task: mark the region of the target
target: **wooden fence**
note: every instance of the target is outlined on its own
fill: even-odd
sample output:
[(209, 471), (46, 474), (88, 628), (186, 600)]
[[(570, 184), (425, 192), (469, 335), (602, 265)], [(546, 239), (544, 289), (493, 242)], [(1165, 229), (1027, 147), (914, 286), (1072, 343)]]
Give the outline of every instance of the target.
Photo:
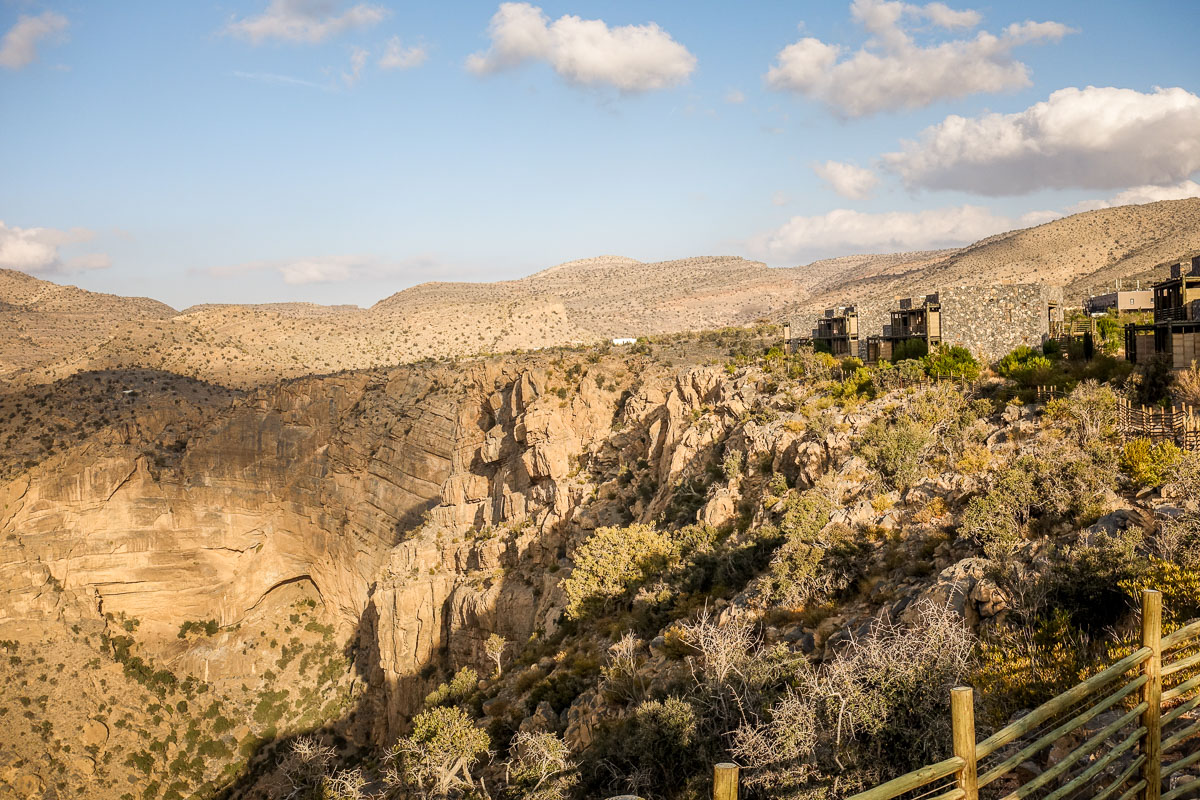
[[(1200, 449), (1200, 417), (1193, 406), (1176, 406), (1168, 408), (1136, 406), (1121, 397), (1118, 401), (1118, 430), (1124, 439), (1144, 438), (1153, 441), (1170, 441), (1185, 449)], [(1035, 386), (1035, 397), (1037, 402), (1044, 402), (1066, 396), (1065, 391), (1049, 386)]]
[[(1162, 609), (1160, 592), (1148, 589), (1143, 595), (1141, 646), (1119, 661), (978, 742), (975, 732), (973, 690), (967, 686), (950, 689), (953, 754), (945, 760), (918, 769), (846, 799), (851, 800), (977, 800), (981, 797), (1003, 800), (1080, 800), (1181, 800), (1200, 797), (1200, 778), (1187, 776), (1200, 762), (1200, 622), (1195, 620), (1164, 637), (1161, 631)], [(718, 764), (714, 771), (713, 800), (738, 800), (738, 768), (732, 764)], [(1030, 765), (1041, 757), (1044, 767)]]
[(1067, 394), (1062, 390), (1052, 386), (1042, 386), (1040, 385), (1035, 387), (1035, 392), (1036, 402), (1046, 402), (1058, 398), (1064, 397)]
[(1120, 432), (1125, 438), (1145, 438), (1154, 441), (1170, 441), (1185, 449), (1200, 449), (1200, 418), (1192, 406), (1178, 406), (1167, 408), (1136, 406), (1121, 398), (1118, 410), (1118, 424)]

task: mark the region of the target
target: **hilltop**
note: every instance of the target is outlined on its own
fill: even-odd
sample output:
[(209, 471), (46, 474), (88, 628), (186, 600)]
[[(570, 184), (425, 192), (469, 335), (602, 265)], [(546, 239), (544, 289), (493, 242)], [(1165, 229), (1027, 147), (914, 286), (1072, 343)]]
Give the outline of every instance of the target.
[(1148, 281), (1163, 276), (1172, 262), (1200, 252), (1200, 198), (1097, 210), (990, 237), (962, 249), (843, 257), (778, 269), (736, 256), (708, 256), (649, 263), (616, 255), (566, 262), (521, 279), (490, 283), (434, 282), (408, 288), (365, 308), (295, 303), (252, 305), (198, 305), (179, 312), (155, 300), (98, 294), (12, 272), (0, 272), (0, 379), (17, 386), (51, 383), (82, 371), (133, 369), (165, 370), (231, 387), (248, 388), (283, 379), (443, 358), (531, 349), (607, 339), (751, 324), (759, 319), (796, 320), (803, 331), (812, 315), (831, 305), (854, 303), (867, 311), (884, 310), (895, 297), (927, 293), (946, 286), (1006, 282), (1043, 282), (1066, 285), (1069, 300), (1119, 279)]

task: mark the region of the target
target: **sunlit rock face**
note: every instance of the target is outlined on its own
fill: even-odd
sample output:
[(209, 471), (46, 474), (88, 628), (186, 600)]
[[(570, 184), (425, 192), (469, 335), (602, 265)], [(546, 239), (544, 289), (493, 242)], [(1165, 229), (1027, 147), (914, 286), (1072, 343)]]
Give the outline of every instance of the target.
[[(190, 646), (176, 635), (184, 621), (212, 619), (226, 630), (278, 602), (275, 592), (302, 581), (316, 592), (341, 641), (352, 643), (362, 678), (380, 688), (374, 734), (381, 740), (394, 735), (428, 689), (415, 675), (427, 664), (477, 661), (489, 632), (522, 639), (547, 623), (555, 581), (545, 580), (539, 567), (557, 563), (571, 517), (585, 494), (575, 473), (581, 456), (609, 430), (618, 398), (585, 378), (569, 403), (546, 393), (544, 373), (489, 362), (458, 372), (436, 367), (300, 380), (259, 392), (197, 424), (183, 438), (155, 439), (170, 420), (138, 430), (111, 430), (43, 463), (3, 488), (0, 524), (0, 615), (7, 625), (34, 625), (46, 620), (102, 620), (107, 614), (139, 620), (138, 640), (162, 657), (213, 680), (238, 677), (257, 668), (230, 648)], [(523, 562), (521, 577), (504, 574)], [(502, 527), (506, 536), (478, 535)]]

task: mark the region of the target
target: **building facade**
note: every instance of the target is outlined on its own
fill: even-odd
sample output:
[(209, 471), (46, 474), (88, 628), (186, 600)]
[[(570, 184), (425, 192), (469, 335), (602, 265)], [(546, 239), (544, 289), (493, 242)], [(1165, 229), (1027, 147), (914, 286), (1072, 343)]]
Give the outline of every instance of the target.
[(1131, 362), (1144, 364), (1155, 356), (1163, 356), (1168, 359), (1173, 369), (1185, 369), (1200, 358), (1200, 255), (1187, 262), (1173, 265), (1170, 279), (1153, 285), (1154, 308), (1154, 323), (1144, 325), (1128, 324), (1125, 329), (1126, 357)]
[(1063, 322), (1063, 288), (1040, 284), (1007, 285), (949, 287), (923, 297), (899, 301), (898, 307), (889, 312), (889, 324), (885, 325), (882, 334), (866, 338), (866, 358), (873, 360), (894, 360), (899, 349), (901, 357), (920, 352), (922, 342), (927, 350), (942, 345), (964, 347), (985, 362), (995, 361), (1020, 346), (1040, 347)]
[(1154, 292), (1150, 289), (1143, 290), (1122, 290), (1089, 297), (1085, 302), (1085, 310), (1090, 314), (1103, 314), (1111, 309), (1121, 312), (1130, 312), (1151, 311), (1154, 307)]
[(814, 349), (829, 353), (836, 357), (858, 356), (860, 352), (858, 315), (854, 306), (827, 309), (823, 317), (818, 318), (816, 325), (812, 330), (812, 341)]

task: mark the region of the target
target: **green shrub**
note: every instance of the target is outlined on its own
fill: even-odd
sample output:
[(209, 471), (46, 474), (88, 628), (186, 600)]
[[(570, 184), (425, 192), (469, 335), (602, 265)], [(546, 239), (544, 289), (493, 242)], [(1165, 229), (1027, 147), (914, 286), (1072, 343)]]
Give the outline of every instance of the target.
[(473, 788), (473, 781), (470, 774), (471, 768), (488, 750), (490, 742), (486, 731), (478, 728), (462, 709), (455, 707), (439, 707), (424, 711), (413, 718), (411, 735), (399, 740), (388, 754), (388, 765), (384, 777), (386, 785), (419, 787), (427, 797), (445, 797), (464, 788)]
[(1143, 437), (1126, 442), (1122, 452), (1120, 461), (1122, 470), (1135, 482), (1146, 487), (1159, 487), (1172, 478), (1182, 458), (1182, 451), (1173, 442), (1165, 441), (1153, 443)]
[(477, 691), (479, 678), (478, 674), (474, 669), (464, 666), (458, 670), (449, 682), (440, 684), (437, 689), (426, 696), (424, 704), (428, 707), (444, 706), (461, 704)]
[(855, 400), (861, 397), (872, 397), (874, 388), (873, 381), (874, 371), (864, 367), (859, 367), (850, 375), (830, 388), (830, 395), (836, 398), (844, 400)]
[(906, 360), (919, 360), (925, 358), (929, 352), (928, 345), (925, 339), (908, 339), (897, 342), (893, 349), (891, 360), (894, 363)]
[(906, 359), (894, 363), (887, 361), (881, 361), (874, 366), (873, 380), (882, 390), (889, 391), (920, 382), (926, 378), (926, 371), (924, 362), (912, 359)]
[(949, 375), (962, 376), (969, 380), (975, 380), (980, 375), (980, 364), (968, 349), (958, 346), (941, 346), (924, 358), (924, 366), (930, 375)]
[(1067, 397), (1050, 400), (1046, 405), (1044, 414), (1047, 421), (1070, 432), (1081, 447), (1088, 447), (1097, 441), (1110, 438), (1115, 434), (1118, 421), (1118, 398), (1111, 388), (1092, 380), (1084, 380), (1075, 387)]
[(873, 420), (866, 429), (858, 444), (858, 453), (880, 477), (884, 485), (890, 489), (904, 489), (920, 478), (925, 450), (931, 444), (931, 436), (927, 429), (910, 419), (901, 417), (890, 424), (884, 419)]
[(660, 573), (673, 547), (669, 535), (651, 525), (637, 524), (623, 528), (605, 527), (597, 529), (575, 552), (572, 572), (561, 584), (568, 601), (565, 613), (572, 619), (577, 619), (603, 608), (635, 587), (651, 575)]
[(1037, 456), (1022, 456), (1009, 468), (1002, 472), (989, 490), (969, 501), (963, 517), (961, 533), (977, 539), (990, 559), (1005, 560), (1027, 538), (1030, 525), (1039, 521), (1050, 524), (1065, 520), (1081, 526), (1091, 523), (1101, 512), (1105, 493), (1116, 485), (1115, 467), (1100, 453), (1090, 453), (1066, 447), (1060, 447)]
[(832, 504), (826, 497), (816, 492), (811, 491), (789, 496), (783, 503), (779, 531), (788, 541), (812, 542), (816, 540), (817, 535), (828, 522), (833, 509)]
[(744, 457), (742, 452), (734, 450), (725, 454), (722, 464), (722, 472), (724, 476), (728, 481), (735, 482), (740, 479), (742, 474)]
[[(699, 721), (696, 712), (688, 702), (677, 697), (668, 697), (663, 700), (652, 700), (640, 703), (626, 719), (605, 729), (598, 744), (595, 765), (606, 764), (607, 769), (624, 776), (636, 775), (639, 779), (638, 793), (650, 797), (674, 797), (686, 784), (689, 778), (705, 767)], [(629, 784), (613, 782), (611, 776), (599, 775), (592, 778), (613, 787), (614, 792), (624, 790)]]
[(997, 365), (997, 372), (1003, 376), (1007, 377), (1027, 386), (1053, 383), (1053, 363), (1038, 350), (1022, 345), (1002, 358)]
[(1097, 319), (1096, 324), (1102, 350), (1109, 355), (1117, 352), (1124, 346), (1124, 323), (1118, 318), (1111, 316), (1105, 316)]

